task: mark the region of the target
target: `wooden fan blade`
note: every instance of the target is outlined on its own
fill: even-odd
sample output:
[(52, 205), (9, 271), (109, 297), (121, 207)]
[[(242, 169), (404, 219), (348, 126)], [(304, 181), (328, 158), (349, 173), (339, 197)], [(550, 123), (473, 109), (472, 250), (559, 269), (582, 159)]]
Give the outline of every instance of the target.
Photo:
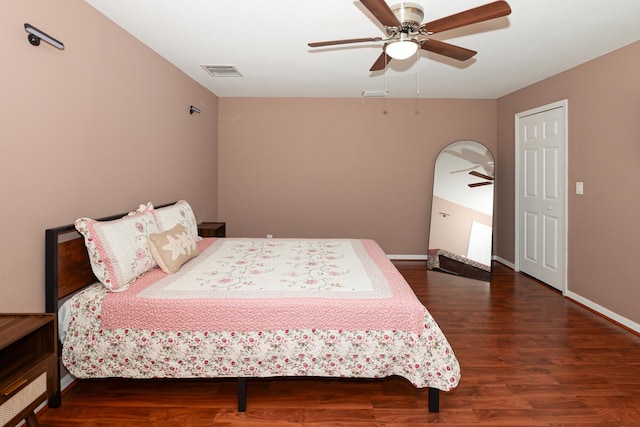
[(383, 51), (382, 53), (377, 59), (373, 65), (370, 69), (370, 71), (375, 71), (384, 70), (391, 60), (392, 58)]
[(401, 23), (389, 7), (384, 0), (360, 0), (363, 5), (371, 12), (382, 25), (389, 27), (400, 27)]
[(314, 42), (308, 43), (308, 47), (318, 47), (336, 45), (341, 44), (345, 44), (365, 42), (374, 42), (381, 41), (383, 37), (372, 37), (368, 38), (364, 38), (350, 39), (338, 40), (318, 42)]
[(469, 174), (487, 180), (493, 181), (494, 179), (494, 177), (484, 174), (481, 173), (474, 170), (473, 170), (469, 172)]
[(437, 33), (448, 30), (508, 15), (511, 13), (511, 9), (506, 1), (500, 0), (485, 5), (474, 8), (427, 23), (420, 27), (431, 33)]
[(481, 182), (468, 184), (468, 186), (472, 188), (482, 186), (488, 185), (492, 185), (494, 183), (490, 181), (484, 181), (486, 182)]
[(455, 59), (462, 61), (467, 60), (474, 56), (478, 52), (471, 50), (447, 43), (438, 40), (432, 39), (427, 39), (422, 41), (421, 49), (436, 53)]

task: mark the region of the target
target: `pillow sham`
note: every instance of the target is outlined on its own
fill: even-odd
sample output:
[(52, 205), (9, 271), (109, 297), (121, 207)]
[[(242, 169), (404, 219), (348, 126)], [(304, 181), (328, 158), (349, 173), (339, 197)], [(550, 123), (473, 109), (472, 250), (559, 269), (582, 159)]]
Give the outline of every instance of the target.
[(181, 200), (170, 206), (155, 208), (151, 202), (140, 205), (136, 212), (130, 214), (136, 214), (149, 212), (153, 212), (157, 222), (160, 231), (166, 231), (171, 229), (177, 224), (182, 224), (191, 234), (196, 242), (203, 240), (198, 234), (197, 222), (191, 206), (185, 200)]
[(139, 276), (157, 265), (148, 247), (148, 235), (159, 232), (155, 216), (150, 212), (144, 212), (110, 221), (97, 221), (90, 218), (78, 218), (74, 224), (78, 232), (83, 235), (89, 256), (92, 269), (95, 276), (108, 290), (116, 292), (128, 289), (130, 283)]
[(177, 224), (169, 230), (156, 234), (149, 235), (148, 242), (151, 253), (159, 267), (167, 274), (172, 274), (177, 272), (183, 264), (195, 256), (199, 255), (199, 250), (193, 237), (189, 231), (181, 224)]

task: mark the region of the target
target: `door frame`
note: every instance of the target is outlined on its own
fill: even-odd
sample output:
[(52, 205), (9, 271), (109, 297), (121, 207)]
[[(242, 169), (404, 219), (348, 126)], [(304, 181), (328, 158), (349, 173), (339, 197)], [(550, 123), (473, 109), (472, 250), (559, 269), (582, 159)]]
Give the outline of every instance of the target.
[(563, 296), (567, 293), (568, 249), (568, 197), (569, 186), (568, 175), (568, 99), (562, 100), (548, 104), (515, 114), (515, 218), (515, 251), (514, 270), (519, 272), (521, 259), (520, 248), (521, 231), (520, 224), (520, 181), (521, 179), (520, 150), (522, 143), (520, 139), (520, 122), (521, 118), (558, 108), (564, 108), (564, 113), (563, 117), (564, 123), (564, 164), (561, 165), (565, 183), (564, 200), (564, 233), (562, 237), (564, 240), (564, 253), (560, 255), (564, 257), (563, 266), (564, 270), (561, 275), (562, 282), (560, 288)]

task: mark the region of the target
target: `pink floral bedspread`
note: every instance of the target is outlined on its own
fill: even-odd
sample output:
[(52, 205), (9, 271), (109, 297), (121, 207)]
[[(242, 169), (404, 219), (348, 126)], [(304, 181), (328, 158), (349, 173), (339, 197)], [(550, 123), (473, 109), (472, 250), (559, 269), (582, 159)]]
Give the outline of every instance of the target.
[(100, 284), (92, 285), (75, 296), (71, 304), (71, 319), (62, 353), (62, 361), (71, 374), (79, 378), (104, 377), (148, 378), (314, 376), (376, 378), (397, 375), (408, 379), (416, 387), (432, 387), (447, 391), (456, 386), (460, 377), (460, 369), (452, 349), (435, 321), (376, 243), (368, 240), (206, 239), (200, 245), (201, 255), (187, 263), (176, 276), (177, 282), (156, 268), (140, 278), (124, 293), (110, 293)]

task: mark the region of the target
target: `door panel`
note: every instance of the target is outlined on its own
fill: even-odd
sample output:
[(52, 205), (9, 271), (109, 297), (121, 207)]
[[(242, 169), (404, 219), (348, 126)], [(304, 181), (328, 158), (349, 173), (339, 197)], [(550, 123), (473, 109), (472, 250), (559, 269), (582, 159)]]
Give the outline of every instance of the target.
[(537, 149), (525, 149), (524, 154), (525, 158), (524, 165), (524, 179), (525, 197), (537, 199), (539, 197), (538, 190), (539, 177), (538, 174), (538, 156), (539, 154)]
[(523, 125), (523, 131), (522, 158), (522, 184), (521, 201), (523, 234), (524, 238), (522, 250), (521, 270), (531, 275), (536, 275), (539, 269), (540, 261), (542, 236), (540, 232), (542, 224), (540, 219), (541, 213), (540, 201), (541, 195), (539, 189), (542, 183), (540, 174), (541, 170), (541, 164), (540, 160), (541, 152), (539, 148), (540, 142), (540, 123), (528, 118)]
[(559, 263), (558, 260), (558, 232), (559, 228), (557, 219), (549, 216), (544, 216), (544, 244), (545, 246), (544, 251), (543, 270), (548, 269), (557, 272)]
[(523, 260), (527, 263), (531, 263), (534, 265), (526, 269), (529, 270), (535, 270), (538, 263), (538, 226), (537, 228), (538, 220), (538, 214), (535, 212), (524, 212), (524, 218), (525, 222), (524, 227), (524, 243)]
[(565, 246), (566, 166), (565, 107), (560, 106), (518, 117), (518, 152), (519, 182), (518, 186), (519, 228), (518, 266), (520, 270), (560, 290), (564, 290), (565, 274)]
[(544, 161), (543, 165), (545, 169), (543, 173), (544, 183), (544, 199), (548, 201), (557, 201), (559, 198), (560, 190), (558, 187), (558, 167), (559, 169), (558, 160), (558, 147), (543, 148), (544, 156)]

